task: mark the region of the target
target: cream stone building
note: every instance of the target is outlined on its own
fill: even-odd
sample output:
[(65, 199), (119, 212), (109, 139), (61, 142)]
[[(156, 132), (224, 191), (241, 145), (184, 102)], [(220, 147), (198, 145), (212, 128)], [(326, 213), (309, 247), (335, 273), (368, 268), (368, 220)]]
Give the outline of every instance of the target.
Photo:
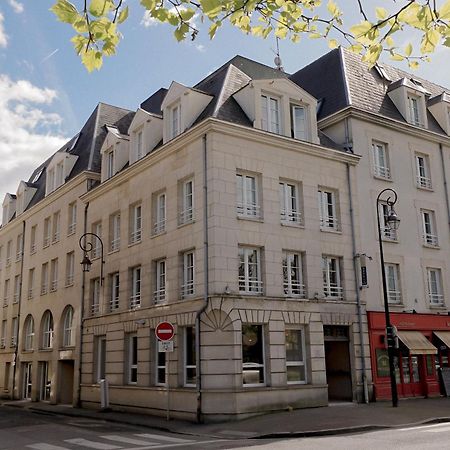
[[(355, 57), (339, 48), (292, 75), (237, 56), (191, 88), (175, 82), (151, 95), (133, 112), (100, 104), (79, 135), (36, 170), (28, 182), (21, 182), (16, 195), (7, 194), (3, 204), (3, 225), (0, 231), (0, 292), (4, 298), (0, 376), (5, 396), (100, 407), (106, 389), (111, 407), (192, 420), (214, 421), (239, 418), (280, 409), (326, 405), (333, 400), (364, 401), (389, 396), (377, 227), (378, 213), (382, 227), (389, 299), (400, 342), (396, 363), (401, 396), (439, 395), (438, 367), (448, 365), (450, 330), (448, 319), (449, 213), (447, 185), (450, 123), (448, 95), (445, 89), (385, 65), (369, 69)], [(395, 208), (402, 220), (397, 235), (386, 228), (384, 201), (376, 202), (378, 194), (389, 187), (399, 194)], [(154, 334), (161, 321), (174, 324), (173, 350), (165, 352)], [(367, 269), (368, 284), (361, 276), (362, 265)], [(89, 271), (81, 273), (81, 259), (89, 266)]]

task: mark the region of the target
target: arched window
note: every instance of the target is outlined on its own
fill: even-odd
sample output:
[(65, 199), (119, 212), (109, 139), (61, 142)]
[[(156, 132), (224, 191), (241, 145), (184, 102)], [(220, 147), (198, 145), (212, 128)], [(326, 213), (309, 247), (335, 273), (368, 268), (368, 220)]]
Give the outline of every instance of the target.
[(54, 331), (53, 318), (51, 313), (48, 309), (44, 314), (42, 321), (42, 348), (47, 349), (52, 348), (53, 342), (53, 333)]
[(25, 331), (24, 350), (28, 351), (33, 350), (34, 328), (34, 321), (32, 316), (28, 315), (25, 321), (24, 330)]
[(73, 327), (73, 314), (74, 312), (72, 307), (68, 306), (64, 314), (63, 321), (63, 347), (70, 347), (75, 345), (75, 335)]

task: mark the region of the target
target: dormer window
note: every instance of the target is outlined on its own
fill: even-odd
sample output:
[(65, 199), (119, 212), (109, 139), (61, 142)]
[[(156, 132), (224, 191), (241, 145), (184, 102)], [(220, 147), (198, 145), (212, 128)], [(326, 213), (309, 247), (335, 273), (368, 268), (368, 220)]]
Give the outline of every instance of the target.
[(295, 105), (291, 105), (291, 116), (292, 136), (296, 139), (303, 140), (307, 140), (308, 136), (306, 122), (306, 108), (303, 106)]
[(50, 169), (48, 172), (47, 181), (48, 191), (50, 192), (54, 190), (54, 187), (55, 173), (54, 169)]
[(411, 124), (418, 126), (420, 126), (422, 123), (420, 115), (419, 104), (419, 99), (418, 97), (411, 94), (408, 94), (408, 104), (409, 120)]
[(47, 168), (46, 191), (46, 195), (50, 194), (56, 189), (63, 185), (70, 174), (78, 158), (78, 156), (66, 153), (67, 152), (57, 152), (53, 157)]
[(56, 181), (55, 188), (56, 188), (62, 185), (64, 181), (64, 162), (62, 161), (56, 165)]
[(136, 156), (137, 160), (141, 159), (143, 156), (143, 134), (142, 130), (139, 130), (136, 134)]
[(112, 177), (114, 174), (114, 151), (112, 148), (107, 154), (107, 177), (108, 179)]
[(261, 95), (261, 126), (263, 130), (275, 133), (280, 134), (280, 114), (279, 99), (268, 95)]
[(171, 131), (170, 135), (172, 139), (181, 133), (181, 105), (177, 104), (179, 105), (174, 106), (170, 111), (171, 119)]

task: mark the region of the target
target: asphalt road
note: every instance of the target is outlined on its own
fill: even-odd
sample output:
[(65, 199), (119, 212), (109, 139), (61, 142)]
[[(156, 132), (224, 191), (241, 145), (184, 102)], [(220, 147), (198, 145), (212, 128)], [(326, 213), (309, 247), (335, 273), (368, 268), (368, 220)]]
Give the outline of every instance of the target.
[(159, 431), (144, 427), (126, 425), (90, 419), (49, 414), (18, 408), (1, 406), (0, 411), (0, 449), (5, 450), (28, 449), (43, 450), (90, 449), (107, 450), (152, 450), (165, 449), (208, 450), (229, 449), (246, 446), (259, 445), (262, 441), (236, 440), (220, 439), (198, 436), (183, 435)]

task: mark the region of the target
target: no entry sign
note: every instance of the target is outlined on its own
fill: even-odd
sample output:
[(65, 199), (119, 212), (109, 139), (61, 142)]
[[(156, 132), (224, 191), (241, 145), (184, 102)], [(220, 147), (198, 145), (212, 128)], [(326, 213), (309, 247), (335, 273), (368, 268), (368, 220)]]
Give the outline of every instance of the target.
[(162, 322), (157, 325), (157, 326), (155, 330), (155, 333), (158, 340), (163, 341), (169, 341), (173, 338), (174, 334), (174, 326), (169, 322)]

